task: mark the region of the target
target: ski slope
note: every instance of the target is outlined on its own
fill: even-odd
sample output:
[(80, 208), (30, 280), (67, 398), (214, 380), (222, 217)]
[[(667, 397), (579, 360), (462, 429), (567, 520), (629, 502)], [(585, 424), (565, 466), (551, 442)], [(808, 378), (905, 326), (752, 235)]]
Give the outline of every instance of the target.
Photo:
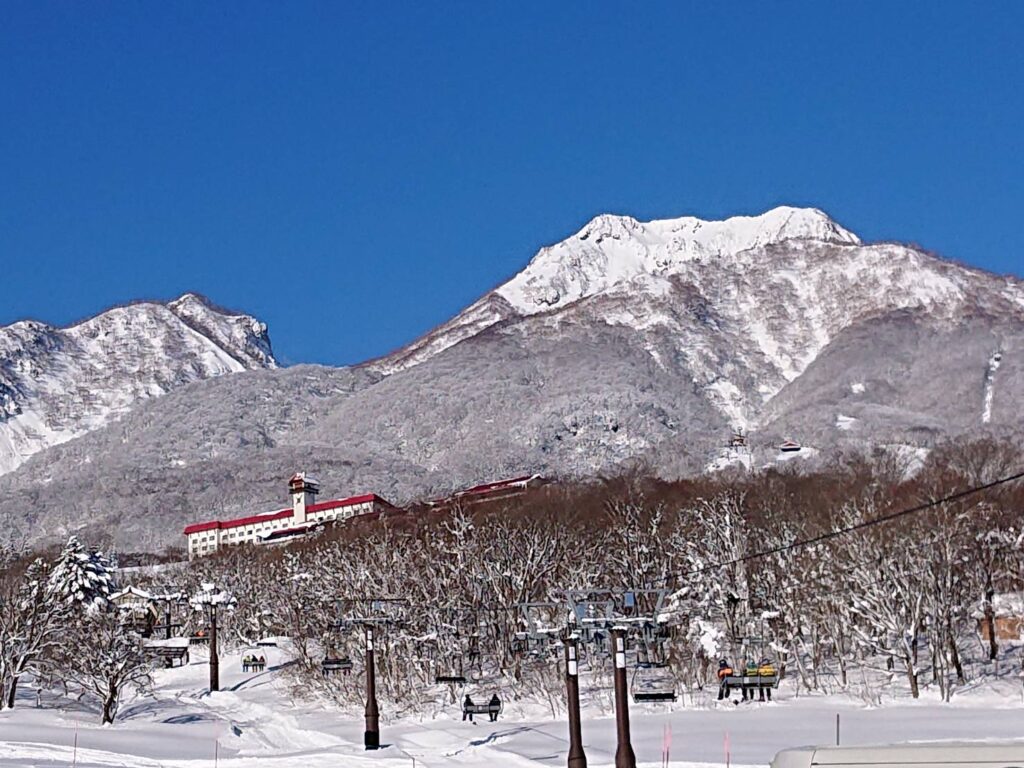
[[(24, 689), (17, 709), (0, 713), (0, 766), (53, 766), (171, 768), (327, 767), (459, 766), (473, 768), (565, 765), (567, 746), (564, 714), (555, 716), (542, 703), (507, 702), (506, 715), (496, 722), (463, 723), (456, 704), (428, 719), (396, 718), (382, 704), (382, 750), (368, 754), (362, 749), (363, 723), (357, 713), (342, 714), (332, 707), (291, 703), (280, 670), (287, 662), (283, 649), (267, 649), (268, 668), (264, 673), (242, 674), (237, 653), (222, 658), (222, 692), (206, 693), (207, 666), (197, 653), (188, 667), (158, 671), (155, 694), (126, 703), (115, 727), (99, 727), (97, 714), (80, 705), (44, 695), (42, 708), (35, 708), (35, 693)], [(1015, 681), (965, 693), (951, 704), (923, 700), (910, 704), (898, 699), (874, 709), (840, 697), (794, 697), (783, 685), (773, 704), (719, 705), (703, 694), (685, 704), (632, 706), (631, 717), (634, 749), (640, 766), (659, 766), (666, 723), (672, 729), (671, 767), (725, 765), (724, 743), (728, 737), (731, 766), (766, 766), (777, 751), (788, 746), (835, 743), (835, 715), (840, 713), (843, 744), (931, 740), (1009, 740), (1023, 737), (1021, 692)], [(584, 714), (583, 732), (589, 766), (613, 766), (615, 745), (615, 722), (591, 702)]]

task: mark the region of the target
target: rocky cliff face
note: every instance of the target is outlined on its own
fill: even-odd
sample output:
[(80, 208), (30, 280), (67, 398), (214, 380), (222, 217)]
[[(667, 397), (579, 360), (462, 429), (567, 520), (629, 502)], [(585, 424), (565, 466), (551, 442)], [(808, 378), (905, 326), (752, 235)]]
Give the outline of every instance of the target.
[[(639, 462), (669, 478), (738, 464), (754, 468), (791, 460), (803, 464), (849, 449), (880, 449), (917, 460), (936, 442), (958, 434), (1019, 434), (1024, 424), (1018, 405), (1024, 394), (1024, 285), (1019, 279), (990, 275), (896, 243), (867, 244), (817, 210), (780, 208), (759, 216), (707, 222), (689, 218), (643, 223), (626, 217), (600, 216), (565, 241), (541, 250), (521, 273), (424, 337), (390, 356), (350, 369), (303, 367), (242, 373), (227, 380), (199, 381), (159, 399), (143, 400), (120, 420), (36, 455), (17, 472), (0, 477), (0, 513), (24, 536), (54, 538), (75, 530), (125, 546), (154, 548), (181, 541), (180, 527), (193, 520), (278, 508), (286, 502), (283, 482), (297, 468), (316, 472), (329, 496), (375, 490), (398, 502), (513, 473), (536, 471), (555, 476), (586, 476)], [(749, 451), (735, 452), (723, 446), (737, 427), (749, 434)], [(782, 454), (777, 447), (787, 437), (801, 442), (802, 451)]]

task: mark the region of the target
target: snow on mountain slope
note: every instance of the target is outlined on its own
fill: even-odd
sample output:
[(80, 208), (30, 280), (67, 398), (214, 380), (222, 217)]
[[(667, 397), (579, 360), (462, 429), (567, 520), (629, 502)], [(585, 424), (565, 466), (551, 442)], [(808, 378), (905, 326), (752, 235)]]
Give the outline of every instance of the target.
[(524, 271), (497, 290), (521, 313), (528, 314), (569, 304), (582, 298), (594, 295), (641, 275), (670, 274), (684, 271), (688, 265), (707, 259), (732, 257), (755, 248), (791, 240), (805, 240), (857, 245), (860, 240), (818, 210), (781, 207), (755, 217), (735, 217), (722, 221), (706, 221), (690, 217), (642, 223), (631, 217), (606, 215), (596, 217), (574, 236), (556, 245), (540, 250)]
[[(758, 216), (709, 221), (688, 217), (642, 223), (631, 217), (600, 215), (567, 240), (540, 250), (522, 272), (425, 337), (372, 366), (385, 375), (403, 370), (492, 327), (516, 322), (528, 316), (545, 315), (552, 323), (597, 322), (632, 327), (645, 336), (644, 347), (661, 363), (666, 353), (682, 356), (709, 400), (737, 426), (756, 427), (758, 411), (787, 384), (798, 377), (837, 333), (857, 320), (898, 309), (922, 308), (937, 320), (951, 321), (963, 311), (980, 307), (1024, 317), (1024, 290), (1019, 280), (998, 277), (942, 260), (910, 247), (885, 243), (867, 245), (819, 210), (779, 207)], [(666, 350), (665, 339), (676, 339)]]
[[(649, 223), (600, 216), (578, 234), (538, 253), (519, 275), (420, 339), (387, 357), (351, 369), (299, 368), (247, 372), (229, 380), (197, 381), (164, 397), (132, 400), (168, 390), (169, 384), (132, 376), (152, 366), (125, 362), (146, 352), (189, 381), (219, 372), (274, 365), (260, 327), (250, 318), (226, 318), (188, 296), (169, 305), (147, 305), (136, 331), (154, 322), (171, 328), (134, 333), (123, 327), (136, 308), (117, 310), (104, 320), (102, 335), (26, 322), (0, 331), (0, 430), (9, 462), (106, 421), (110, 413), (136, 403), (125, 417), (30, 457), (23, 470), (0, 476), (0, 514), (14, 533), (36, 540), (60, 540), (72, 532), (108, 536), (120, 546), (157, 548), (176, 542), (186, 521), (276, 508), (281, 479), (300, 467), (315, 469), (323, 485), (350, 494), (374, 490), (395, 501), (434, 496), (484, 480), (526, 472), (581, 478), (641, 465), (667, 478), (695, 474), (716, 461), (733, 428), (744, 427), (751, 448), (745, 467), (776, 460), (780, 441), (792, 437), (820, 460), (878, 446), (901, 446), (911, 453), (963, 435), (1018, 436), (1024, 428), (1018, 404), (1024, 396), (1024, 284), (1019, 278), (994, 276), (896, 243), (866, 244), (818, 211), (779, 209), (758, 217), (704, 223), (691, 218)], [(132, 478), (132, 493), (110, 497), (125, 478)], [(10, 446), (31, 429), (35, 443)], [(113, 349), (95, 347), (111, 332)], [(114, 384), (104, 383), (105, 366), (113, 368)], [(176, 341), (153, 341), (162, 332)]]
[(33, 454), (101, 426), (142, 399), (162, 395), (186, 383), (243, 370), (276, 366), (265, 325), (253, 318), (216, 309), (192, 293), (167, 304), (148, 302), (114, 308), (68, 328), (56, 328), (33, 320), (20, 321), (0, 329), (0, 474), (11, 471)]

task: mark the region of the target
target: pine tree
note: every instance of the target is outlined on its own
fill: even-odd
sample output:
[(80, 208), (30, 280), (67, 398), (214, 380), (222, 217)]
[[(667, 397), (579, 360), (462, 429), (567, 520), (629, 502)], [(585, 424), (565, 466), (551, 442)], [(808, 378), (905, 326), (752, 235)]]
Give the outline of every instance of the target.
[(76, 537), (72, 536), (58, 558), (50, 575), (49, 589), (52, 596), (67, 605), (80, 607), (89, 613), (94, 613), (107, 607), (113, 584), (110, 562), (98, 551), (88, 551)]

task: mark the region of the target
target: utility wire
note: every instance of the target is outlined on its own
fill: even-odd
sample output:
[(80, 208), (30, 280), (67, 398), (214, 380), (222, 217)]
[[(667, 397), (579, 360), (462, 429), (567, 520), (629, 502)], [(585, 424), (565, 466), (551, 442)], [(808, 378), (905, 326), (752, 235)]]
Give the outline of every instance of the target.
[(1024, 478), (1024, 470), (1011, 475), (1000, 478), (987, 483), (962, 490), (938, 499), (827, 532), (816, 536), (767, 549), (719, 563), (711, 564), (674, 576), (677, 579), (684, 579), (716, 569), (749, 561), (812, 545), (925, 511), (940, 505), (956, 501), (991, 489)]

